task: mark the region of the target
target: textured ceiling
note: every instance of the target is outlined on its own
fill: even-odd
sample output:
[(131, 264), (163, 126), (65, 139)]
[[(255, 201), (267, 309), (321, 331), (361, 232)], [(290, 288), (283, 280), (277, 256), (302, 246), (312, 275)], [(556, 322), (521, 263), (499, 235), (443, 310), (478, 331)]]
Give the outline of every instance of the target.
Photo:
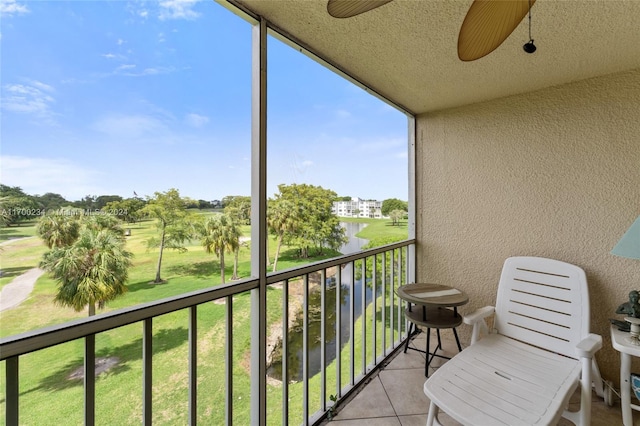
[(369, 12), (347, 19), (332, 18), (326, 11), (326, 0), (236, 0), (253, 13), (262, 16), (321, 56), (386, 97), (416, 114), (444, 109), (535, 90), (569, 82), (640, 67), (640, 0), (539, 0), (533, 5), (532, 36), (539, 50), (533, 54), (526, 54), (521, 47), (528, 39), (528, 29), (526, 17), (506, 41), (490, 55), (472, 62), (461, 62), (457, 55), (457, 38), (460, 27), (472, 0), (396, 0)]

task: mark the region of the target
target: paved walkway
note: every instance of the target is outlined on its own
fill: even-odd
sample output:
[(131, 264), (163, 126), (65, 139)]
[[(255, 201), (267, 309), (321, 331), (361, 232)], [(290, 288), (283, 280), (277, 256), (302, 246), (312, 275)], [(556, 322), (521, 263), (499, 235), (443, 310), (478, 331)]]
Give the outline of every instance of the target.
[(39, 268), (34, 268), (14, 278), (12, 282), (4, 286), (0, 292), (0, 312), (17, 306), (28, 297), (34, 287), (36, 280), (45, 272)]
[(1, 242), (0, 241), (0, 246), (5, 245), (6, 245), (19, 241), (31, 238), (35, 238), (32, 236), (28, 237), (24, 237), (9, 239), (5, 241)]

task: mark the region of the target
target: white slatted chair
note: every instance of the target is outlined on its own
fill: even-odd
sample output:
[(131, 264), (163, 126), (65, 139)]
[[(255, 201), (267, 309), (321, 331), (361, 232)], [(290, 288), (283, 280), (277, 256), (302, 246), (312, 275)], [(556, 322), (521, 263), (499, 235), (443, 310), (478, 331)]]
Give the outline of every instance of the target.
[[(431, 401), (426, 425), (440, 424), (437, 418), (439, 408), (461, 424), (486, 426), (501, 425), (545, 425), (556, 424), (562, 416), (579, 425), (589, 425), (591, 412), (591, 371), (594, 353), (602, 347), (602, 336), (589, 333), (590, 312), (588, 291), (585, 272), (577, 266), (555, 260), (533, 257), (514, 257), (506, 260), (499, 283), (496, 307), (485, 307), (464, 318), (464, 322), (474, 326), (471, 345), (442, 366), (424, 383), (424, 392)], [(579, 412), (566, 411), (569, 399), (580, 383), (581, 389), (581, 403)], [(493, 328), (490, 333), (483, 319), (495, 313)]]

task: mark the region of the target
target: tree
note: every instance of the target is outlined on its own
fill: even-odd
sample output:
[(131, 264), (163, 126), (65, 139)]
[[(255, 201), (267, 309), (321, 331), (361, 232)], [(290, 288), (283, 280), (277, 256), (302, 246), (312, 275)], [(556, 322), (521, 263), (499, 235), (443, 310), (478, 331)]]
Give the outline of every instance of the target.
[(99, 212), (94, 213), (83, 214), (82, 219), (82, 225), (95, 231), (108, 230), (121, 237), (125, 236), (124, 230), (121, 226), (122, 221), (116, 217), (116, 216)]
[(225, 213), (231, 214), (239, 220), (239, 224), (247, 225), (250, 224), (251, 212), (251, 197), (247, 196), (226, 196), (222, 199), (222, 203)]
[(134, 223), (141, 219), (142, 215), (143, 215), (142, 210), (145, 206), (145, 201), (139, 198), (128, 198), (120, 201), (112, 201), (107, 203), (101, 210), (107, 214), (113, 215), (128, 223)]
[(404, 201), (400, 200), (396, 198), (390, 198), (392, 199), (387, 199), (382, 202), (381, 212), (383, 216), (389, 216), (390, 212), (394, 210), (401, 210), (407, 212), (408, 210), (408, 203)]
[(79, 219), (80, 215), (64, 214), (60, 212), (54, 212), (46, 215), (40, 218), (36, 226), (36, 232), (45, 243), (49, 249), (65, 247), (72, 245), (76, 241), (80, 234), (81, 223)]
[[(250, 197), (248, 201), (246, 199), (239, 205), (229, 205), (224, 208), (224, 212), (231, 220), (237, 226), (243, 223), (250, 224), (250, 203)], [(238, 280), (238, 273), (239, 253), (240, 249), (243, 244), (238, 244), (234, 252), (234, 263), (232, 280)], [(267, 262), (268, 260), (268, 254), (267, 256)]]
[(389, 214), (389, 216), (392, 220), (392, 225), (398, 225), (400, 224), (400, 220), (404, 218), (406, 212), (402, 210), (396, 209), (397, 210), (392, 210)]
[(93, 195), (87, 195), (80, 200), (75, 200), (72, 204), (74, 207), (85, 210), (93, 210), (97, 208), (96, 205), (96, 201), (97, 197)]
[(48, 192), (41, 196), (38, 195), (34, 196), (36, 200), (42, 207), (46, 211), (58, 210), (65, 206), (71, 204), (61, 195), (56, 193), (52, 193)]
[(207, 218), (202, 226), (200, 230), (201, 238), (201, 243), (207, 253), (215, 253), (218, 257), (220, 261), (220, 265), (221, 283), (225, 283), (225, 263), (224, 252), (231, 253), (236, 251), (239, 247), (240, 230), (236, 224), (230, 216), (223, 213), (224, 214), (216, 214)]
[(197, 201), (198, 205), (197, 209), (211, 209), (213, 208), (213, 204), (209, 201), (204, 200), (202, 199), (198, 199)]
[(8, 225), (11, 221), (11, 217), (8, 210), (4, 209), (5, 208), (0, 208), (0, 227), (4, 227)]
[(58, 292), (55, 298), (55, 302), (63, 306), (67, 306), (79, 311), (88, 305), (90, 316), (95, 314), (96, 304), (103, 306), (105, 302), (112, 300), (127, 291), (125, 284), (128, 277), (128, 269), (131, 265), (132, 253), (124, 249), (125, 242), (122, 237), (112, 230), (102, 229), (86, 226), (81, 231), (77, 239), (70, 245), (56, 246), (44, 255), (40, 267), (48, 271), (59, 284)]
[(288, 233), (293, 232), (298, 224), (298, 219), (296, 206), (289, 200), (282, 198), (278, 198), (274, 200), (269, 200), (267, 212), (267, 224), (269, 229), (276, 237), (277, 245), (273, 265), (273, 272), (277, 271), (277, 264), (284, 236)]
[(12, 187), (4, 184), (0, 184), (0, 197), (25, 197), (29, 196), (20, 188), (22, 187), (16, 186)]
[(163, 281), (161, 277), (161, 269), (163, 252), (165, 248), (174, 249), (180, 251), (185, 251), (184, 242), (190, 237), (190, 225), (189, 216), (184, 201), (181, 197), (177, 189), (171, 189), (163, 193), (161, 192), (155, 192), (154, 197), (148, 199), (147, 205), (141, 211), (156, 219), (156, 225), (158, 233), (158, 238), (153, 238), (147, 241), (148, 247), (159, 247), (159, 254), (156, 271), (156, 275), (153, 283), (160, 283)]
[(309, 256), (310, 249), (314, 248), (321, 253), (327, 247), (336, 250), (347, 241), (344, 228), (340, 226), (339, 219), (332, 212), (332, 205), (336, 197), (336, 192), (318, 186), (303, 184), (296, 184), (288, 185), (280, 184), (278, 187), (280, 192), (274, 198), (288, 200), (296, 213), (295, 226), (285, 235), (284, 240), (286, 244), (299, 247), (301, 257), (305, 258)]
[(102, 195), (95, 198), (94, 208), (99, 210), (103, 208), (104, 208), (104, 206), (111, 202), (117, 201), (121, 201), (124, 199), (120, 196), (116, 195)]
[(0, 183), (0, 209), (2, 217), (3, 226), (9, 226), (14, 225), (21, 221), (34, 219), (43, 214), (43, 210), (41, 205), (34, 197), (27, 194), (19, 187), (11, 187)]

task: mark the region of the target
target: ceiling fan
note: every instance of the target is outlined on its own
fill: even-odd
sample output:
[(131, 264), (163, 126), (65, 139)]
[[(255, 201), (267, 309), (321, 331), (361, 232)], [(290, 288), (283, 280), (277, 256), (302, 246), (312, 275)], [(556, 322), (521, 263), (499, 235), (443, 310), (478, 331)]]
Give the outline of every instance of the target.
[[(458, 38), (458, 56), (463, 61), (472, 61), (485, 56), (501, 45), (529, 12), (536, 0), (474, 0), (469, 9), (461, 27)], [(358, 15), (384, 5), (393, 0), (328, 0), (327, 10), (330, 15), (337, 18), (346, 18)], [(530, 36), (530, 41), (524, 45), (524, 50), (528, 53), (533, 53), (535, 47)]]

